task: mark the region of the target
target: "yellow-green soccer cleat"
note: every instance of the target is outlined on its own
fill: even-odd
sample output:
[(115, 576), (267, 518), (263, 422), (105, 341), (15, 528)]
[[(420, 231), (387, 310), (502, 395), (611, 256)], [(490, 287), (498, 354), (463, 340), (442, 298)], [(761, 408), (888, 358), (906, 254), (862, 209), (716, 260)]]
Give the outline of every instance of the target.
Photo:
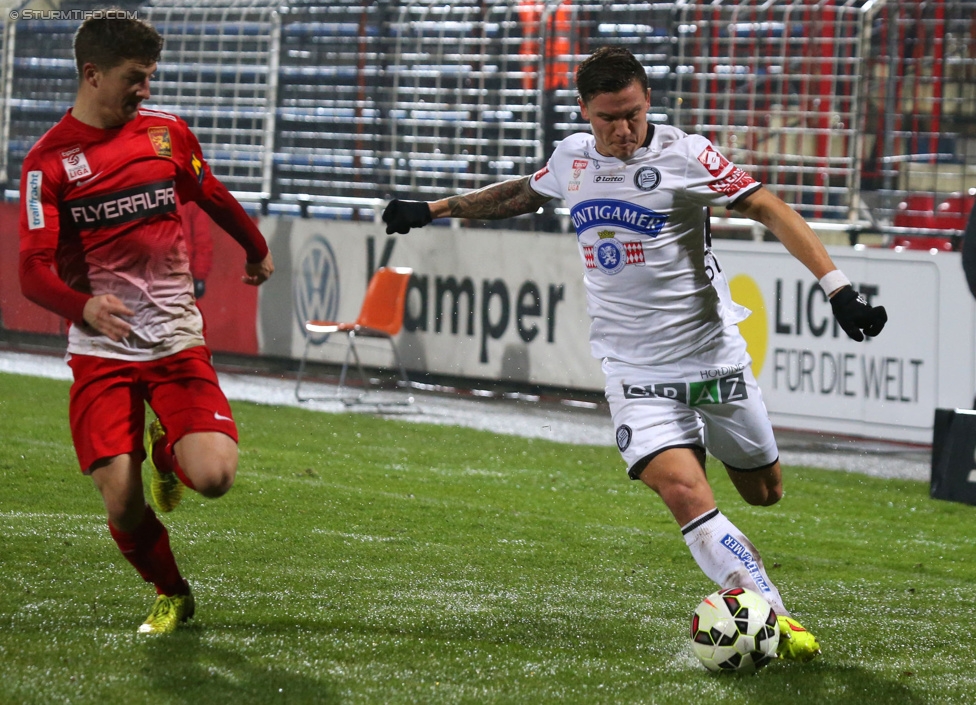
[(151, 471), (151, 478), (150, 489), (154, 504), (160, 511), (165, 513), (173, 511), (180, 503), (184, 492), (184, 486), (179, 480), (175, 472), (159, 472), (153, 460), (153, 450), (156, 444), (165, 437), (165, 432), (159, 420), (155, 419), (147, 428), (145, 434), (145, 445)]
[(793, 618), (784, 616), (777, 616), (780, 633), (780, 638), (777, 650), (777, 656), (781, 659), (800, 662), (810, 661), (821, 653), (819, 644), (815, 636), (808, 631)]
[(194, 599), (192, 594), (168, 596), (159, 595), (156, 600), (148, 617), (138, 630), (139, 634), (166, 634), (174, 632), (180, 624), (193, 616), (195, 609)]

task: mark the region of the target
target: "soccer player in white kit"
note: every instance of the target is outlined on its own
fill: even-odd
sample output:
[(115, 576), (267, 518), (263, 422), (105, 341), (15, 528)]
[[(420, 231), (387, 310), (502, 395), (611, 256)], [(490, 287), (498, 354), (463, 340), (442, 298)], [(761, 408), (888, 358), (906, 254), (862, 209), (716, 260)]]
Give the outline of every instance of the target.
[(592, 355), (602, 360), (617, 444), (633, 479), (639, 479), (659, 494), (674, 517), (695, 560), (707, 576), (722, 587), (744, 587), (760, 593), (777, 612), (781, 633), (779, 656), (805, 662), (821, 652), (816, 638), (789, 615), (754, 546), (717, 508), (704, 471), (706, 449), (723, 462), (737, 491), (751, 505), (771, 506), (783, 496), (782, 477), (776, 441), (738, 324), (750, 312), (731, 301), (727, 284), (706, 240), (710, 207), (725, 206), (764, 224), (820, 281), (840, 325), (855, 341), (879, 334), (887, 319), (884, 307), (870, 307), (835, 266), (814, 232), (793, 209), (724, 157), (706, 138), (647, 122), (650, 99), (645, 69), (625, 47), (603, 47), (581, 63), (576, 73), (579, 106), (593, 133), (576, 133), (558, 144), (545, 167), (534, 174), (434, 202), (392, 200), (383, 214), (388, 233), (403, 233), (442, 217), (497, 219), (533, 212), (552, 198), (562, 198), (569, 207), (584, 271)]

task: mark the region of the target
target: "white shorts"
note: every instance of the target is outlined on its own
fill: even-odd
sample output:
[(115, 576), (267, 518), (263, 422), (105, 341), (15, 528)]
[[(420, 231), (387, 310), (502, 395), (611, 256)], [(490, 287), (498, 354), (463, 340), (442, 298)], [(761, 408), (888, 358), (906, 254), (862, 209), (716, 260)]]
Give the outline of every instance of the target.
[(769, 418), (757, 383), (751, 371), (751, 359), (737, 326), (732, 325), (720, 335), (680, 361), (654, 366), (635, 365), (612, 359), (604, 359), (603, 368), (606, 378), (606, 397), (609, 402), (618, 448), (633, 479), (637, 479), (646, 462), (665, 450), (678, 447), (705, 449), (728, 466), (741, 470), (759, 469), (778, 460), (778, 450)]

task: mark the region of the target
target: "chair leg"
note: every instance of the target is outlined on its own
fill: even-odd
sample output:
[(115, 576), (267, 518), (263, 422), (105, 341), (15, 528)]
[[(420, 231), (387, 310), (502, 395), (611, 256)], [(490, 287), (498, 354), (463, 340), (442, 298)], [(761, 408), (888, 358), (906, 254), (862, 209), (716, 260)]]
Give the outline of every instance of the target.
[(392, 338), (388, 338), (390, 343), (394, 358), (400, 373), (400, 381), (405, 388), (410, 388), (411, 384), (401, 357), (398, 352), (397, 346)]
[(347, 346), (344, 361), (340, 373), (336, 394), (336, 398), (341, 400), (342, 396), (342, 391), (344, 387), (349, 365), (351, 351), (351, 347)]
[(400, 373), (399, 385), (408, 390), (408, 395), (405, 401), (398, 403), (401, 405), (408, 406), (413, 404), (415, 400), (412, 391), (412, 386), (401, 358), (396, 345), (392, 337), (389, 339), (394, 358)]
[(355, 344), (355, 331), (349, 333), (349, 347), (347, 353), (347, 361), (349, 352), (353, 355), (362, 384), (362, 392), (357, 399), (361, 399), (365, 395), (369, 386), (369, 382), (361, 363), (361, 360), (358, 354), (358, 350)]

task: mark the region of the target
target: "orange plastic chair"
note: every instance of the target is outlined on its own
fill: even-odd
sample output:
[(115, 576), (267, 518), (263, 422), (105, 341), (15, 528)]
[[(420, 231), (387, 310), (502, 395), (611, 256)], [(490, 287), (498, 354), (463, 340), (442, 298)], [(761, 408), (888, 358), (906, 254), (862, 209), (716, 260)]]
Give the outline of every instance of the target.
[[(410, 382), (393, 338), (399, 333), (402, 327), (406, 302), (407, 289), (412, 272), (409, 268), (382, 267), (376, 271), (370, 281), (356, 322), (343, 322), (312, 320), (306, 321), (305, 328), (308, 333), (328, 334), (337, 333), (345, 334), (348, 344), (336, 394), (329, 399), (338, 399), (346, 403), (352, 403), (363, 400), (369, 385), (356, 346), (356, 338), (375, 338), (389, 341), (400, 376), (398, 386), (411, 387)], [(363, 391), (353, 398), (342, 395), (351, 358), (354, 359), (363, 385)], [(301, 397), (301, 385), (307, 361), (310, 337), (306, 335), (306, 342), (297, 377), (295, 393), (298, 401), (307, 401), (317, 397)], [(402, 403), (413, 403), (412, 395), (407, 401)]]

